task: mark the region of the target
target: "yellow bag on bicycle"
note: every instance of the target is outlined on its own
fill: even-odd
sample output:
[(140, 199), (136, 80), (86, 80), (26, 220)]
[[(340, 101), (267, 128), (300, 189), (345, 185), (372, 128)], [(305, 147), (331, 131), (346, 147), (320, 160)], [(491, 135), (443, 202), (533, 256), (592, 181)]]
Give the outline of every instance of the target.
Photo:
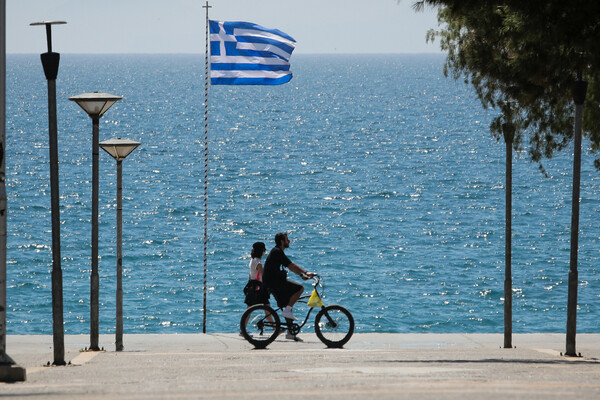
[(320, 298), (316, 290), (314, 288), (312, 292), (312, 293), (307, 303), (308, 306), (311, 307), (322, 307), (323, 305), (323, 303)]

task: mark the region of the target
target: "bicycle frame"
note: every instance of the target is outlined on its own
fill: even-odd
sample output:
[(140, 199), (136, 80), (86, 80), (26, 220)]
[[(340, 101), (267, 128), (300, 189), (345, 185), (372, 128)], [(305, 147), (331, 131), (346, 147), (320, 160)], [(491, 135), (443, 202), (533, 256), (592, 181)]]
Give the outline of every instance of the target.
[[(309, 309), (304, 320), (301, 324), (296, 324), (293, 320), (290, 324), (287, 319), (283, 319), (280, 324), (281, 326), (285, 327), (289, 330), (294, 324), (298, 325), (297, 332), (298, 332), (305, 326), (309, 319), (314, 307), (309, 307)], [(317, 292), (317, 293), (322, 300), (323, 289), (319, 294), (318, 289), (320, 282), (320, 276), (315, 274), (315, 283), (313, 283), (313, 287)], [(299, 298), (297, 302), (300, 303), (307, 304), (310, 297), (310, 295), (304, 295)], [(266, 316), (259, 322), (265, 325), (270, 326), (271, 322), (266, 321)], [(277, 308), (273, 308), (276, 313), (280, 312), (284, 307), (279, 307)], [(325, 306), (324, 304), (320, 307), (322, 308)]]

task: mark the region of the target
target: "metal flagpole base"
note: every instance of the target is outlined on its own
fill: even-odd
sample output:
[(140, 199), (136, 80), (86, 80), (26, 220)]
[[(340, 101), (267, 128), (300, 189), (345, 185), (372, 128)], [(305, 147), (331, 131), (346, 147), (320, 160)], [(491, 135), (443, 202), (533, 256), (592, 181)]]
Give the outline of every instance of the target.
[(26, 369), (22, 367), (17, 366), (13, 360), (6, 354), (0, 358), (0, 382), (18, 382), (26, 380)]

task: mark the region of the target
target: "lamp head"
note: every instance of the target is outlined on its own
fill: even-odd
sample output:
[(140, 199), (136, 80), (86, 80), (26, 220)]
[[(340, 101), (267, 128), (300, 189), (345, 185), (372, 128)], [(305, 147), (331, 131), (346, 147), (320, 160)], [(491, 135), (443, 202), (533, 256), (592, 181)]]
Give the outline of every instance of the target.
[(79, 95), (70, 97), (69, 100), (76, 102), (91, 118), (100, 118), (113, 104), (122, 99), (122, 97), (113, 95), (106, 93), (92, 92), (94, 93), (86, 93)]
[(141, 143), (129, 139), (113, 138), (99, 143), (100, 147), (104, 150), (110, 155), (117, 161), (122, 161), (138, 147)]

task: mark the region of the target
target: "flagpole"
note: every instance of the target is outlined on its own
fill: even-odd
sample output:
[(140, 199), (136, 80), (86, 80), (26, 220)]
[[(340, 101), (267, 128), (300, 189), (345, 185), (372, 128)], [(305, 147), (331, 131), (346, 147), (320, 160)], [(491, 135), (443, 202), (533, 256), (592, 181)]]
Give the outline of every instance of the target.
[(205, 49), (205, 95), (204, 102), (205, 106), (204, 119), (204, 200), (204, 266), (203, 289), (203, 333), (206, 333), (207, 299), (207, 252), (208, 230), (208, 145), (208, 102), (209, 80), (209, 8), (211, 8), (207, 0), (204, 7), (206, 10), (206, 26)]

